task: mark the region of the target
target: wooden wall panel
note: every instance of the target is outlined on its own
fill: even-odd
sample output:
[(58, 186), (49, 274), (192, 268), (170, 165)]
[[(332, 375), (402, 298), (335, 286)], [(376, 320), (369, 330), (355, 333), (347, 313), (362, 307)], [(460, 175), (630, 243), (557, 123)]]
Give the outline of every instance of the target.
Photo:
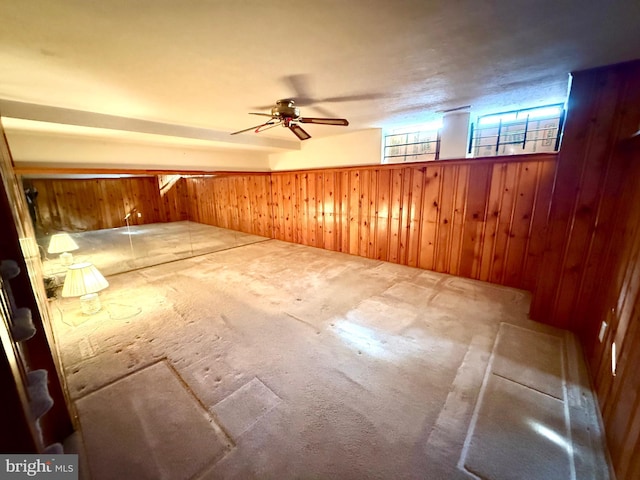
[[(189, 220), (189, 204), (190, 200), (188, 187), (185, 179), (177, 175), (172, 175), (170, 178), (158, 179), (159, 188), (160, 198), (157, 217), (166, 222), (184, 221)], [(148, 194), (152, 194), (151, 189)], [(196, 198), (192, 200), (196, 203)]]
[[(268, 237), (272, 237), (272, 215), (270, 198), (271, 192), (270, 176), (264, 175), (253, 175), (250, 180), (250, 187), (249, 192), (251, 200), (252, 229), (251, 233), (262, 236)], [(296, 197), (295, 202), (299, 201)]]
[(543, 154), (507, 158), (438, 162), (415, 164), (273, 173), (269, 175), (232, 175), (217, 177), (189, 177), (185, 179), (189, 201), (188, 218), (194, 221), (316, 247), (523, 288), (531, 288), (539, 265), (540, 241), (535, 240), (534, 226), (543, 228), (549, 206), (543, 203), (549, 200), (554, 171), (555, 155)]
[(308, 241), (310, 246), (318, 247), (322, 248), (322, 228), (321, 221), (319, 221), (318, 202), (318, 197), (322, 195), (322, 194), (318, 192), (318, 177), (322, 173), (314, 172), (307, 176), (307, 187), (308, 209), (308, 224), (309, 232)]
[(371, 170), (358, 171), (359, 179), (358, 183), (359, 189), (357, 194), (358, 214), (358, 247), (357, 254), (365, 257), (369, 255), (370, 237), (370, 233), (369, 223), (373, 220), (370, 209), (371, 187)]
[[(241, 175), (207, 176), (189, 176), (184, 178), (185, 198), (185, 218), (201, 223), (268, 237), (275, 236), (272, 219), (277, 218), (278, 236), (284, 235), (286, 230), (285, 224), (289, 226), (290, 218), (285, 215), (285, 209), (283, 199), (285, 188), (274, 189), (272, 198), (271, 180), (268, 174), (247, 174)], [(293, 199), (287, 195), (287, 205), (293, 205)]]
[(444, 167), (441, 171), (438, 204), (438, 225), (435, 246), (435, 261), (434, 270), (439, 272), (450, 273), (448, 266), (450, 261), (452, 237), (451, 236), (451, 227), (453, 212), (453, 197), (455, 186), (455, 177), (458, 169), (458, 165), (454, 165), (450, 168)]
[(555, 164), (547, 163), (541, 163), (537, 165), (529, 168), (536, 168), (536, 192), (531, 215), (531, 233), (527, 250), (523, 272), (522, 284), (525, 289), (532, 291), (535, 287), (545, 246), (548, 213), (550, 208), (553, 186), (551, 182), (541, 183), (540, 178), (550, 178), (554, 176)]
[(323, 200), (321, 204), (322, 208), (322, 216), (324, 224), (323, 232), (324, 236), (324, 248), (329, 250), (336, 251), (336, 221), (335, 198), (335, 194), (336, 188), (335, 184), (336, 178), (335, 172), (327, 172), (324, 177), (323, 196)]
[(106, 179), (28, 179), (24, 181), (26, 187), (38, 189), (37, 203), (39, 218), (37, 226), (39, 235), (53, 231), (76, 232), (125, 226), (124, 216), (135, 208), (142, 216), (133, 215), (129, 218), (132, 224), (142, 224), (163, 221), (159, 194), (156, 177), (133, 177), (131, 178)]
[(442, 167), (433, 165), (435, 166), (426, 166), (424, 177), (421, 232), (420, 235), (421, 239), (420, 246), (419, 267), (430, 270), (435, 270), (435, 257), (436, 253), (435, 249), (439, 223), (438, 217), (440, 197), (440, 182)]
[[(607, 441), (617, 478), (622, 480), (639, 478), (640, 458), (636, 455), (640, 444), (640, 374), (637, 366), (640, 361), (640, 208), (640, 137), (631, 138), (640, 124), (640, 61), (576, 73), (573, 78), (562, 148), (558, 156), (557, 172), (551, 197), (549, 217), (540, 271), (534, 292), (531, 313), (533, 319), (573, 330), (579, 334), (585, 349), (602, 411)], [(601, 342), (598, 335), (603, 321), (608, 324)], [(617, 370), (612, 372), (612, 359), (617, 361)], [(539, 237), (531, 237), (532, 244), (539, 241)]]
[(406, 264), (410, 266), (417, 267), (419, 263), (421, 232), (421, 223), (422, 213), (423, 191), (425, 167), (421, 168), (415, 168), (411, 169), (411, 184), (410, 188), (411, 196), (410, 195), (407, 248), (407, 259)]
[(395, 168), (391, 170), (391, 180), (389, 196), (391, 201), (389, 215), (388, 249), (387, 260), (393, 263), (399, 263), (400, 259), (400, 248), (402, 225), (401, 226), (402, 208), (402, 197), (403, 173), (401, 168)]
[(531, 288), (536, 275), (540, 252), (539, 241), (533, 241), (533, 226), (544, 227), (548, 206), (540, 203), (549, 200), (554, 171), (555, 155), (536, 155), (524, 157), (417, 164), (406, 166), (384, 166), (272, 173), (271, 180), (274, 216), (274, 238), (376, 259), (524, 288)]
[(375, 246), (372, 258), (385, 261), (388, 261), (389, 229), (389, 221), (391, 182), (391, 172), (388, 168), (381, 170), (376, 170), (376, 189), (377, 193), (376, 197), (375, 224)]
[(534, 227), (543, 227), (553, 172), (555, 156), (546, 154), (522, 157), (353, 168), (274, 173), (213, 176), (173, 176), (80, 180), (31, 180), (40, 193), (38, 201), (44, 227), (76, 231), (124, 226), (126, 213), (131, 211), (130, 224), (189, 220), (321, 248), (523, 288), (531, 288), (539, 264), (540, 242), (535, 240)]
[(450, 255), (449, 270), (460, 276), (460, 264), (465, 226), (465, 214), (468, 198), (469, 166), (467, 163), (458, 167), (456, 174), (455, 188), (453, 198), (453, 209), (451, 223), (451, 230), (452, 238), (450, 250)]
[(640, 68), (637, 63), (582, 72), (575, 75), (569, 100), (569, 108), (551, 205), (543, 271), (537, 284), (532, 306), (532, 316), (536, 319), (577, 331), (582, 330), (584, 321), (572, 314), (582, 298), (590, 298), (585, 295), (583, 278), (590, 263), (598, 262), (591, 247), (609, 234), (598, 225), (604, 220), (600, 212), (611, 208), (619, 186), (610, 182), (611, 175), (619, 179), (617, 158), (613, 153), (615, 144), (636, 131), (640, 122), (639, 97), (640, 81), (637, 77)]
[(464, 217), (464, 221), (466, 226), (462, 242), (459, 274), (464, 277), (479, 278), (484, 235), (487, 222), (487, 206), (491, 176), (492, 169), (490, 164), (482, 164), (469, 166), (469, 175), (472, 180), (468, 184), (468, 198)]
[(360, 183), (359, 172), (355, 170), (349, 172), (348, 185), (349, 194), (347, 198), (347, 209), (348, 213), (349, 229), (347, 233), (348, 237), (348, 246), (345, 253), (349, 253), (357, 255), (359, 250), (359, 218), (360, 214), (359, 207), (359, 199)]
[[(640, 180), (640, 139), (637, 138), (632, 157), (617, 152), (622, 159), (626, 156), (630, 162), (623, 162), (627, 173), (623, 188), (617, 191), (616, 212), (613, 216), (618, 220), (608, 232), (610, 247), (607, 254), (599, 257), (601, 264), (598, 290), (601, 294), (593, 295), (588, 305), (589, 309), (582, 312), (586, 326), (580, 331), (586, 347), (596, 390), (600, 401), (608, 444), (617, 477), (621, 479), (635, 479), (640, 468), (640, 460), (637, 455), (637, 449), (640, 445), (640, 369), (636, 368), (640, 360), (640, 212), (637, 207), (640, 203), (640, 189), (636, 188)], [(602, 320), (609, 324), (601, 343), (598, 339), (598, 328)], [(617, 368), (614, 376), (612, 371), (613, 341), (616, 345)]]

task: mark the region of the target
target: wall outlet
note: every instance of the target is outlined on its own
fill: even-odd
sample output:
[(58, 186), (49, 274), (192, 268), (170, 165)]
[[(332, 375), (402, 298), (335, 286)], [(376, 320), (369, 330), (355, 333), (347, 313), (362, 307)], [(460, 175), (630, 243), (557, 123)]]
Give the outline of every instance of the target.
[(608, 324), (607, 323), (603, 321), (601, 324), (601, 325), (598, 336), (599, 342), (601, 343), (603, 342), (605, 333), (608, 326)]

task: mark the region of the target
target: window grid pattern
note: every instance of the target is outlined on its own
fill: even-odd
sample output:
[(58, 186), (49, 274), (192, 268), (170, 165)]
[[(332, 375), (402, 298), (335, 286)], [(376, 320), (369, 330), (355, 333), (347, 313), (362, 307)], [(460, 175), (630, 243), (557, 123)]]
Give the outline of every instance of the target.
[(385, 135), (384, 158), (384, 163), (393, 163), (416, 162), (437, 160), (439, 155), (439, 149), (440, 139), (438, 130), (431, 131), (417, 131), (405, 133)]
[[(479, 118), (476, 126), (472, 135), (473, 146), (470, 150), (474, 157), (521, 154), (547, 152), (553, 152), (558, 150), (564, 115), (564, 111), (560, 105), (556, 113), (546, 116), (535, 116), (536, 109), (531, 109), (488, 116)], [(483, 124), (483, 118), (492, 117), (499, 119), (496, 123)]]

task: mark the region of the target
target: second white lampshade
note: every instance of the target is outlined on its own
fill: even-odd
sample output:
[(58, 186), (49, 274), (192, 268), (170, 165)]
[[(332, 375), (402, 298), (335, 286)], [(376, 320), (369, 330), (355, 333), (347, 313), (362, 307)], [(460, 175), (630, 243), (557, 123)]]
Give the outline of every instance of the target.
[(52, 234), (47, 252), (51, 254), (61, 253), (60, 258), (64, 265), (71, 265), (73, 262), (73, 256), (70, 252), (79, 248), (76, 243), (68, 233)]

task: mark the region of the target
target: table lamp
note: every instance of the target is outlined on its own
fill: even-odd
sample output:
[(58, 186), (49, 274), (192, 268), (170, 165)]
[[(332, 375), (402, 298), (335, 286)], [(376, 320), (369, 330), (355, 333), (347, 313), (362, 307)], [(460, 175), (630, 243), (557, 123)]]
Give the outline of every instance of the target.
[(86, 262), (71, 265), (67, 272), (62, 291), (62, 297), (80, 297), (81, 309), (83, 314), (90, 315), (97, 313), (101, 308), (98, 292), (108, 287), (109, 283), (93, 264)]
[(71, 237), (68, 233), (62, 233), (60, 234), (55, 234), (51, 236), (50, 243), (47, 251), (51, 254), (61, 253), (60, 258), (63, 265), (67, 266), (73, 264), (73, 256), (70, 252), (79, 248), (75, 241)]

